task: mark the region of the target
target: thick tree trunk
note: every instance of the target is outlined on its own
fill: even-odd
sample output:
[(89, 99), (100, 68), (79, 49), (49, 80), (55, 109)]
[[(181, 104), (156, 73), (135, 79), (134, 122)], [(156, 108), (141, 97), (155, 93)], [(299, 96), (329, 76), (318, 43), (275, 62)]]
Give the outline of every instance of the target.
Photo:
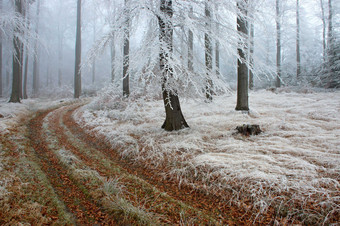
[(325, 11), (324, 7), (323, 0), (320, 0), (321, 13), (322, 19), (321, 17), (323, 26), (322, 30), (323, 30), (322, 34), (323, 40), (322, 39), (323, 47), (323, 60), (325, 64), (326, 60), (326, 55), (327, 57), (326, 50), (326, 24)]
[(276, 47), (277, 47), (276, 56), (277, 76), (276, 81), (276, 87), (280, 87), (281, 85), (281, 32), (280, 13), (280, 0), (276, 0), (276, 30), (277, 34)]
[(299, 6), (299, 0), (296, 0), (296, 52), (297, 70), (297, 79), (300, 76), (301, 72), (301, 68), (300, 51), (300, 23)]
[[(237, 89), (237, 104), (235, 110), (249, 111), (248, 100), (248, 68), (245, 62), (246, 61), (246, 57), (245, 50), (244, 50), (240, 47), (238, 50), (239, 57), (238, 62), (238, 67), (237, 72), (238, 76)], [(244, 1), (237, 4), (240, 13), (237, 18), (237, 29), (239, 33), (242, 37), (247, 37), (248, 35), (247, 18), (246, 20), (247, 14), (247, 6), (248, 2)]]
[[(13, 41), (14, 48), (13, 59), (13, 70), (12, 89), (11, 96), (9, 102), (18, 103), (20, 102), (20, 92), (21, 88), (20, 79), (20, 74), (22, 70), (21, 68), (22, 66), (21, 61), (22, 63), (22, 53), (21, 55), (22, 44), (17, 36), (14, 36)], [(15, 0), (15, 11), (20, 14), (22, 15), (22, 1), (20, 0)], [(15, 28), (17, 33), (18, 32), (22, 32), (17, 29), (19, 28)]]
[[(193, 34), (192, 30), (189, 29), (188, 34), (188, 68), (190, 72), (193, 72)], [(193, 14), (193, 7), (190, 7), (189, 17), (192, 18)]]
[(212, 101), (212, 81), (210, 77), (212, 72), (213, 65), (212, 56), (212, 43), (211, 38), (209, 33), (211, 33), (211, 10), (208, 2), (205, 3), (205, 11), (206, 27), (207, 33), (205, 33), (205, 59), (207, 79), (206, 90), (205, 89), (206, 98), (210, 101)]
[(124, 39), (124, 49), (123, 68), (123, 96), (128, 97), (130, 93), (129, 88), (129, 44), (130, 46), (129, 39), (129, 16), (128, 4), (128, 0), (125, 0), (125, 20)]
[(160, 31), (159, 38), (161, 43), (160, 50), (160, 68), (163, 74), (162, 85), (162, 91), (164, 104), (165, 108), (166, 118), (162, 126), (162, 128), (168, 131), (179, 130), (184, 128), (189, 127), (183, 116), (180, 105), (179, 99), (176, 91), (167, 87), (167, 78), (172, 78), (173, 74), (173, 69), (169, 65), (169, 59), (173, 51), (173, 28), (171, 19), (173, 15), (172, 0), (161, 0), (160, 9), (162, 15), (158, 16)]
[[(36, 39), (34, 49), (35, 51), (33, 65), (33, 94), (36, 95), (38, 94), (39, 90), (39, 53), (37, 40)], [(37, 0), (37, 4), (36, 21), (36, 34), (38, 34), (39, 30), (39, 24), (40, 6), (40, 0)]]
[(78, 0), (77, 3), (77, 20), (76, 41), (75, 60), (75, 65), (74, 84), (74, 98), (79, 98), (81, 94), (81, 49), (81, 0)]

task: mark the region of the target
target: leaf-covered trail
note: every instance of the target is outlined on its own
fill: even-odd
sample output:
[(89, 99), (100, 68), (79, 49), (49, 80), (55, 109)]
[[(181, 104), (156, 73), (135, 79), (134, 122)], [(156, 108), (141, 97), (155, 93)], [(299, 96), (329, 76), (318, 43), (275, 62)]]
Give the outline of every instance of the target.
[[(250, 213), (246, 213), (234, 206), (230, 206), (218, 197), (195, 191), (188, 187), (179, 188), (178, 183), (160, 178), (158, 172), (148, 170), (141, 165), (132, 164), (129, 160), (124, 160), (101, 138), (92, 134), (87, 134), (74, 120), (72, 115), (74, 111), (80, 107), (83, 103), (76, 103), (49, 110), (44, 110), (36, 113), (27, 125), (27, 148), (32, 149), (33, 156), (31, 160), (38, 166), (55, 196), (60, 209), (52, 207), (53, 211), (49, 215), (49, 223), (56, 222), (66, 222), (74, 224), (90, 224), (121, 225), (136, 224), (143, 225), (178, 224), (221, 225), (248, 224)], [(46, 205), (50, 205), (50, 201)]]

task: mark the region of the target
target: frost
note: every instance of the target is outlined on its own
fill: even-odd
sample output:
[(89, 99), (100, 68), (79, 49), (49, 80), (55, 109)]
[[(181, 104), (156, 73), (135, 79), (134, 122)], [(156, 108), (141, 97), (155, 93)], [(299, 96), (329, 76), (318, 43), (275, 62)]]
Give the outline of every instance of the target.
[[(165, 119), (163, 102), (157, 99), (137, 98), (132, 95), (128, 100), (111, 94), (111, 100), (105, 92), (97, 99), (77, 112), (77, 120), (95, 132), (104, 136), (114, 149), (119, 151), (122, 157), (140, 161), (149, 167), (162, 167), (164, 175), (176, 179), (181, 183), (186, 183), (197, 187), (196, 181), (202, 181), (210, 192), (229, 191), (233, 194), (229, 201), (238, 202), (240, 197), (250, 197), (258, 211), (263, 212), (275, 203), (283, 208), (291, 208), (298, 203), (303, 206), (310, 202), (320, 207), (325, 205), (334, 211), (339, 210), (336, 194), (340, 187), (339, 181), (340, 175), (340, 129), (339, 92), (314, 92), (308, 93), (282, 92), (274, 93), (265, 91), (250, 92), (251, 110), (249, 114), (234, 111), (236, 97), (232, 95), (216, 96), (212, 103), (205, 103), (199, 100), (182, 100), (182, 110), (191, 128), (175, 132), (166, 132), (159, 128)], [(249, 138), (234, 134), (236, 126), (244, 124), (259, 124), (264, 133)], [(312, 214), (312, 210), (293, 210)]]

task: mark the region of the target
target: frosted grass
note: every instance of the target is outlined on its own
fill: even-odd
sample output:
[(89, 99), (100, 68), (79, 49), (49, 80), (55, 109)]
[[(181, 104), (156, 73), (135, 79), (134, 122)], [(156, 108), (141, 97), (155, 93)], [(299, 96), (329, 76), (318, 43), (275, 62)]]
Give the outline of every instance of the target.
[[(340, 160), (340, 92), (319, 92), (299, 93), (283, 90), (277, 93), (266, 91), (250, 92), (250, 104), (251, 110), (249, 114), (234, 111), (236, 96), (217, 96), (212, 103), (205, 103), (198, 100), (183, 100), (182, 105), (183, 113), (191, 128), (176, 132), (165, 132), (160, 128), (165, 117), (162, 100), (150, 100), (141, 98), (125, 100), (114, 94), (105, 94), (76, 113), (79, 122), (91, 127), (94, 132), (105, 136), (114, 148), (120, 152), (122, 157), (144, 162), (149, 168), (164, 167), (164, 176), (169, 176), (194, 187), (204, 182), (200, 188), (215, 192), (227, 191), (233, 194), (225, 198), (234, 203), (241, 203), (243, 198), (250, 198), (258, 213), (263, 213), (274, 205), (278, 212), (289, 207), (292, 211), (286, 216), (295, 215), (305, 218), (312, 216), (320, 221), (327, 221), (327, 215), (340, 210), (339, 200)], [(248, 124), (259, 124), (264, 133), (249, 138), (234, 134), (237, 125)], [(311, 204), (324, 213), (316, 213), (309, 209)]]

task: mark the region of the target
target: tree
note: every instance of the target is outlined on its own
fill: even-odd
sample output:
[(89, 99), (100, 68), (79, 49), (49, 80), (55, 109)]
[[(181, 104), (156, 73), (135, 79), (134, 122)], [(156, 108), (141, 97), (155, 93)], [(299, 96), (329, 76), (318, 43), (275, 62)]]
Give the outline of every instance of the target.
[(128, 8), (129, 8), (128, 4), (128, 0), (125, 0), (125, 10), (124, 8), (125, 14), (124, 13), (125, 19), (124, 38), (124, 47), (123, 66), (123, 96), (128, 97), (130, 93), (129, 90), (129, 12)]
[(246, 57), (245, 48), (241, 48), (240, 46), (248, 44), (247, 37), (248, 37), (247, 16), (248, 0), (246, 0), (237, 2), (238, 13), (237, 20), (237, 29), (240, 34), (240, 41), (238, 49), (238, 56), (239, 54), (237, 73), (238, 77), (237, 86), (237, 104), (235, 110), (247, 111), (249, 110), (248, 101), (248, 68), (246, 64)]
[(250, 4), (252, 8), (250, 9), (252, 10), (250, 14), (250, 22), (249, 47), (249, 63), (251, 68), (248, 70), (249, 76), (249, 89), (252, 90), (253, 90), (254, 86), (254, 76), (253, 72), (254, 64), (254, 32), (255, 34), (254, 27), (254, 13), (255, 5), (253, 2)]
[(212, 81), (210, 78), (212, 71), (213, 66), (212, 55), (212, 41), (210, 36), (211, 34), (211, 15), (210, 0), (208, 0), (205, 4), (205, 14), (206, 24), (205, 43), (205, 61), (207, 77), (206, 91), (205, 89), (206, 98), (210, 101), (212, 100)]
[(280, 16), (281, 18), (280, 11), (280, 0), (276, 0), (276, 39), (276, 69), (277, 67), (276, 87), (280, 87), (281, 85), (281, 27)]
[[(191, 72), (193, 72), (193, 33), (191, 29), (189, 29), (188, 34), (188, 70)], [(192, 18), (193, 16), (193, 7), (191, 6), (190, 8), (189, 17)]]
[[(27, 91), (27, 87), (28, 71), (28, 62), (29, 58), (28, 51), (28, 47), (26, 44), (25, 52), (26, 52), (25, 56), (24, 73), (23, 90), (23, 98), (26, 99), (28, 98)], [(30, 23), (29, 19), (30, 21), (29, 14), (29, 5), (27, 5), (27, 12), (26, 16), (28, 23), (28, 30), (30, 29), (29, 26), (30, 28)]]
[[(220, 73), (220, 43), (218, 39), (216, 39), (215, 46), (215, 58), (216, 74), (219, 75)], [(218, 9), (218, 5), (216, 4), (215, 3), (215, 8), (216, 14), (215, 12), (216, 18), (216, 32), (218, 36), (219, 33), (219, 24), (217, 20), (218, 12), (217, 14)]]
[[(13, 70), (12, 89), (11, 96), (9, 102), (18, 103), (20, 103), (20, 94), (21, 90), (20, 75), (22, 71), (22, 44), (18, 36), (19, 33), (22, 32), (19, 27), (15, 27), (15, 33), (16, 33), (13, 38), (14, 51), (13, 56)], [(22, 1), (20, 0), (15, 0), (15, 11), (18, 15), (22, 16), (23, 8)]]
[(297, 72), (297, 79), (300, 76), (301, 72), (301, 68), (300, 51), (300, 24), (299, 7), (299, 0), (296, 0), (296, 54)]
[[(95, 82), (96, 68), (96, 61), (94, 58), (92, 65), (92, 84), (96, 83)], [(93, 25), (93, 40), (95, 43), (96, 37), (96, 23), (94, 18)]]
[(81, 94), (81, 0), (78, 0), (77, 3), (77, 20), (76, 35), (76, 39), (75, 58), (75, 65), (74, 84), (74, 98), (79, 98)]
[(325, 12), (323, 0), (320, 0), (321, 13), (322, 25), (323, 23), (322, 32), (323, 36), (321, 37), (323, 37), (322, 41), (323, 47), (323, 60), (325, 64), (326, 60), (326, 23)]
[(160, 46), (160, 68), (162, 72), (162, 91), (164, 104), (165, 108), (166, 118), (162, 126), (162, 128), (168, 131), (179, 130), (184, 128), (189, 127), (183, 116), (181, 109), (178, 95), (177, 91), (172, 88), (169, 88), (168, 84), (173, 76), (173, 69), (169, 61), (171, 60), (173, 49), (173, 30), (172, 17), (173, 15), (172, 0), (160, 0), (160, 15), (158, 16), (158, 20), (160, 32), (159, 36)]
[[(3, 81), (2, 83), (3, 80), (2, 71), (2, 64), (3, 64), (2, 60), (3, 62), (2, 57), (2, 32), (0, 29), (0, 97), (2, 97), (3, 90), (2, 89), (3, 83), (2, 85)], [(2, 14), (2, 0), (0, 0), (0, 11)]]
[[(34, 49), (35, 51), (33, 65), (33, 94), (36, 95), (38, 94), (39, 90), (39, 56), (38, 43), (36, 39), (34, 46), (35, 44)], [(40, 7), (40, 0), (37, 0), (37, 4), (36, 19), (36, 27), (35, 29), (37, 35), (39, 32), (39, 25)]]

